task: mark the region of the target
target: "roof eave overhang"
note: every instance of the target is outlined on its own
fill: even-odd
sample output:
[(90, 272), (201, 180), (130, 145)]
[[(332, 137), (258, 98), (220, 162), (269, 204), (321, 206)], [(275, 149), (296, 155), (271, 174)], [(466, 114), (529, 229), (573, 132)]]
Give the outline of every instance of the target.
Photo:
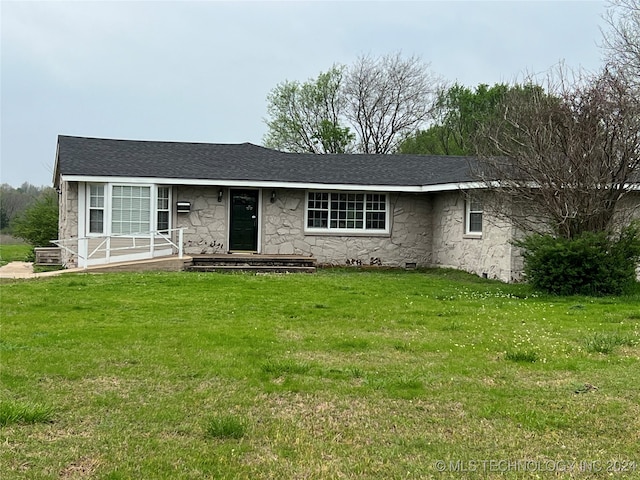
[(276, 188), (337, 190), (360, 191), (374, 191), (422, 193), (485, 188), (485, 184), (481, 182), (461, 182), (426, 185), (345, 184), (337, 183), (292, 182), (276, 181), (234, 180), (199, 179), (166, 178), (148, 177), (125, 177), (103, 176), (73, 175), (61, 175), (61, 182), (111, 183), (173, 185), (198, 186), (232, 187), (243, 188)]

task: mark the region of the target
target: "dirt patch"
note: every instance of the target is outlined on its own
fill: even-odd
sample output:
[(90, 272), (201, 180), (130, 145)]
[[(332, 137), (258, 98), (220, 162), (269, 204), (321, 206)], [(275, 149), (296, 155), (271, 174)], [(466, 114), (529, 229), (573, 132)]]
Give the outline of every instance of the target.
[(59, 477), (63, 479), (74, 479), (89, 478), (94, 474), (100, 463), (99, 459), (91, 457), (84, 457), (73, 462), (72, 462), (60, 471)]

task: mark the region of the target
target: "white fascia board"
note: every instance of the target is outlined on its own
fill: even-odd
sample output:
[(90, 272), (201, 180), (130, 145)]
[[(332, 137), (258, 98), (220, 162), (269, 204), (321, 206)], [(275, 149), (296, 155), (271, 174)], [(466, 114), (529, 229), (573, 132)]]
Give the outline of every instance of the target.
[(487, 184), (483, 182), (462, 182), (460, 183), (455, 183), (439, 184), (423, 186), (420, 191), (423, 192), (437, 192), (446, 191), (463, 190), (480, 189), (487, 188)]
[(335, 184), (270, 181), (240, 180), (181, 179), (173, 178), (135, 177), (92, 176), (80, 175), (61, 175), (61, 181), (72, 181), (94, 183), (139, 184), (206, 186), (248, 188), (283, 188), (313, 190), (332, 190), (390, 192), (422, 193), (482, 188), (487, 186), (481, 182), (471, 182), (428, 185), (383, 185)]

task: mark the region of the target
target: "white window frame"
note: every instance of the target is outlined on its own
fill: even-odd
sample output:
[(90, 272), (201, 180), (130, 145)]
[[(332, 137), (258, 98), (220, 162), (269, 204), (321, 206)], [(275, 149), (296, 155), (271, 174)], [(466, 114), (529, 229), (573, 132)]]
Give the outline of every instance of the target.
[[(390, 231), (390, 213), (389, 194), (385, 192), (342, 191), (314, 190), (308, 190), (305, 195), (304, 216), (304, 229), (305, 233), (316, 234), (338, 234), (361, 235), (388, 235)], [(331, 227), (332, 200), (337, 201), (331, 197), (342, 194), (351, 195), (363, 195), (363, 215), (362, 220), (363, 224), (362, 228)], [(311, 227), (308, 225), (309, 219), (309, 204), (311, 196), (317, 194), (327, 194), (327, 227)], [(379, 229), (367, 228), (367, 212), (372, 213), (384, 213), (385, 229)], [(367, 202), (373, 202), (375, 195), (384, 195), (384, 212), (377, 210), (367, 210)], [(323, 211), (326, 209), (320, 208), (311, 210)]]
[[(85, 196), (86, 200), (85, 205), (85, 235), (88, 237), (101, 237), (114, 235), (112, 228), (113, 198), (113, 187), (124, 187), (128, 186), (137, 187), (150, 187), (150, 208), (149, 231), (158, 231), (158, 188), (167, 188), (169, 196), (168, 204), (168, 208), (160, 211), (168, 211), (168, 231), (172, 229), (173, 218), (171, 213), (172, 197), (173, 194), (171, 186), (165, 185), (130, 183), (95, 183), (85, 183)], [(91, 190), (92, 186), (99, 186), (103, 188), (103, 225), (102, 232), (90, 232), (90, 211), (99, 208), (91, 206)], [(135, 233), (122, 235), (122, 236), (133, 237), (137, 236), (136, 233), (144, 233), (146, 232), (135, 232)]]
[[(164, 232), (171, 229), (171, 190), (170, 186), (162, 185), (157, 185), (155, 189), (156, 198), (155, 201), (156, 208), (155, 213), (155, 218), (156, 222), (155, 226), (155, 230)], [(161, 230), (160, 225), (159, 216), (161, 212), (166, 213), (167, 217), (167, 227)], [(167, 193), (166, 199), (160, 197), (160, 189), (166, 189)], [(160, 204), (161, 200), (164, 201), (166, 200), (166, 207)]]
[[(106, 212), (106, 191), (107, 189), (105, 184), (89, 184), (87, 187), (87, 201), (86, 230), (89, 235), (104, 235), (106, 224), (105, 220)], [(102, 226), (100, 230), (101, 231), (91, 232), (92, 217), (92, 212), (102, 212)], [(101, 205), (93, 205), (93, 198), (101, 200)], [(95, 189), (96, 191), (100, 189), (103, 190), (96, 195), (91, 192)]]
[[(484, 212), (482, 199), (478, 195), (470, 194), (465, 196), (465, 235), (479, 237), (483, 235), (484, 219)], [(480, 215), (480, 230), (472, 230), (472, 216), (476, 216)]]
[[(124, 185), (112, 184), (110, 190), (111, 201), (110, 210), (110, 233), (115, 235), (124, 236), (134, 236), (147, 233), (154, 230), (153, 185)], [(129, 218), (115, 218), (115, 200), (119, 198), (124, 201), (128, 199), (130, 204), (128, 208), (123, 205), (117, 210), (121, 213), (129, 212), (132, 216)], [(117, 188), (124, 192), (117, 198), (114, 192)], [(115, 231), (114, 224), (120, 224), (121, 231)], [(144, 195), (134, 195), (133, 192), (137, 189), (140, 193), (144, 192)], [(126, 188), (130, 190), (130, 195), (125, 195)], [(138, 214), (140, 218), (133, 218)], [(137, 228), (130, 228), (135, 225)], [(136, 203), (140, 205), (136, 208)]]

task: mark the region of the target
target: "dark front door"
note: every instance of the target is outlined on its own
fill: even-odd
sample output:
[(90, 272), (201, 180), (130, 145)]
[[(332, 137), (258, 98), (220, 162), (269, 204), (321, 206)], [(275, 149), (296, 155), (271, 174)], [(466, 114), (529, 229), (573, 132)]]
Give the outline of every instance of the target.
[(231, 190), (230, 238), (229, 243), (231, 251), (249, 251), (253, 252), (257, 251), (258, 231), (258, 198), (259, 192), (256, 190)]

